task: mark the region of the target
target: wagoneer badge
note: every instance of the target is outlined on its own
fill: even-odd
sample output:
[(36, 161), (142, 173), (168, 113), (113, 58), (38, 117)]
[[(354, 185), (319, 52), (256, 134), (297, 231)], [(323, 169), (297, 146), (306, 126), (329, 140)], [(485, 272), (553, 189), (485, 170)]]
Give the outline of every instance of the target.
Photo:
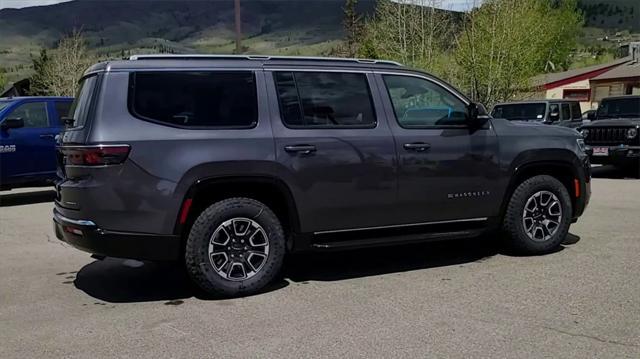
[(447, 194), (448, 199), (467, 198), (478, 197), (482, 197), (490, 195), (490, 191), (474, 191), (472, 192), (451, 193)]

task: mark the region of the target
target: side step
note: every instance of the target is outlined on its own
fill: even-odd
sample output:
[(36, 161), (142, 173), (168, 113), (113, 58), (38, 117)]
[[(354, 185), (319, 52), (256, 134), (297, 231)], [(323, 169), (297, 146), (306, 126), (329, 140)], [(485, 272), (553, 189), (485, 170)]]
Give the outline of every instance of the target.
[(403, 244), (426, 242), (453, 239), (460, 239), (477, 237), (484, 233), (486, 229), (482, 228), (480, 229), (471, 229), (456, 231), (450, 231), (426, 233), (407, 234), (391, 236), (364, 238), (347, 240), (327, 241), (322, 241), (311, 245), (313, 249), (320, 250), (334, 250), (353, 249), (365, 247), (373, 247)]

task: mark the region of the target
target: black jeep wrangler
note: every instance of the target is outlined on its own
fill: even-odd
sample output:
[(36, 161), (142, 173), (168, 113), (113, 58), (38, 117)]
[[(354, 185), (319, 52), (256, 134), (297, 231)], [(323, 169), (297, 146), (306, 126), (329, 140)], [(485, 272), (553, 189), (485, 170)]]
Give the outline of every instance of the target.
[(593, 164), (610, 164), (628, 171), (640, 179), (640, 96), (605, 97), (600, 103), (594, 120), (580, 128)]
[(257, 292), (278, 275), (287, 251), (339, 249), (477, 236), (502, 230), (516, 249), (527, 254), (544, 254), (560, 246), (571, 225), (583, 212), (590, 198), (590, 167), (581, 136), (573, 129), (538, 125), (523, 126), (489, 118), (481, 105), (476, 105), (451, 86), (433, 76), (386, 61), (349, 59), (242, 56), (152, 55), (96, 64), (86, 72), (74, 106), (73, 121), (59, 139), (59, 181), (54, 213), (56, 237), (80, 249), (97, 255), (155, 260), (183, 260), (193, 280), (205, 290), (232, 296)]

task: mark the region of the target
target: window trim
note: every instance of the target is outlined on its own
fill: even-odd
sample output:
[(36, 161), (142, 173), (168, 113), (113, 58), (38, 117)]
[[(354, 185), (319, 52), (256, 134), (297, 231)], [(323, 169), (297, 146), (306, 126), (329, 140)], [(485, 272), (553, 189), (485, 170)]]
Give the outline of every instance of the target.
[(46, 126), (40, 127), (29, 127), (25, 126), (20, 128), (29, 129), (37, 129), (48, 128), (52, 127), (50, 114), (49, 107), (49, 102), (46, 100), (30, 100), (19, 103), (15, 104), (13, 108), (7, 114), (3, 119), (11, 118), (11, 116), (16, 110), (25, 105), (37, 103), (45, 105), (44, 106), (47, 122)]
[(469, 124), (459, 125), (410, 125), (412, 126), (403, 125), (398, 118), (389, 89), (384, 78), (386, 76), (401, 76), (418, 78), (430, 82), (444, 90), (460, 100), (465, 106), (469, 106), (471, 102), (467, 99), (463, 97), (441, 82), (426, 77), (413, 74), (388, 72), (375, 72), (381, 75), (382, 84), (390, 102), (391, 106), (391, 111), (397, 123), (401, 128), (409, 130), (418, 129), (469, 129)]
[[(300, 130), (315, 130), (317, 129), (332, 130), (365, 129), (376, 129), (379, 123), (378, 116), (375, 105), (371, 83), (367, 74), (371, 74), (373, 72), (359, 71), (338, 70), (328, 69), (288, 69), (269, 69), (273, 80), (276, 98), (278, 106), (280, 121), (287, 129)], [(300, 94), (294, 72), (313, 73), (339, 73), (360, 74), (364, 75), (365, 80), (369, 97), (369, 100), (375, 121), (370, 125), (325, 125), (319, 126), (289, 125), (284, 119), (282, 105), (278, 91), (278, 84), (276, 78), (276, 73), (285, 73), (287, 72), (292, 73), (298, 96), (299, 104), (302, 116), (305, 116), (300, 98)]]
[[(188, 130), (244, 130), (253, 129), (257, 127), (260, 121), (260, 102), (259, 97), (257, 71), (253, 69), (241, 70), (230, 70), (226, 69), (214, 70), (210, 69), (206, 70), (201, 70), (185, 69), (183, 70), (164, 70), (142, 71), (130, 71), (128, 76), (127, 95), (127, 108), (130, 114), (136, 118), (141, 120), (163, 126)], [(135, 91), (135, 75), (140, 72), (141, 73), (206, 73), (249, 73), (253, 76), (254, 91), (256, 103), (256, 119), (251, 124), (243, 126), (215, 126), (211, 125), (205, 126), (187, 126), (165, 122), (144, 116), (136, 112), (134, 107)]]

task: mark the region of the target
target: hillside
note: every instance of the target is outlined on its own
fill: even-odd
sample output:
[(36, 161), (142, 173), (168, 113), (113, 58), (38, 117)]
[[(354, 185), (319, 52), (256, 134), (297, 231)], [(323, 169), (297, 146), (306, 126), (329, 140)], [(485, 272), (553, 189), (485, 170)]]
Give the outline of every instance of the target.
[[(75, 28), (81, 28), (89, 43), (89, 47), (98, 54), (108, 57), (118, 57), (135, 53), (166, 52), (231, 53), (234, 49), (233, 0), (213, 1), (163, 1), (141, 0), (107, 1), (76, 0), (70, 2), (47, 6), (19, 9), (0, 9), (0, 68), (6, 69), (9, 80), (14, 80), (27, 73), (31, 55), (35, 56), (42, 47), (51, 48), (61, 36)], [(245, 51), (253, 53), (300, 55), (315, 55), (325, 53), (337, 44), (342, 35), (342, 12), (343, 0), (309, 0), (303, 1), (253, 0), (242, 2), (242, 21)], [(375, 5), (374, 1), (360, 1), (359, 10), (366, 13), (372, 11)]]
[[(41, 48), (52, 48), (62, 35), (78, 28), (82, 30), (92, 51), (101, 56), (115, 58), (137, 53), (168, 52), (183, 53), (230, 53), (234, 51), (233, 0), (202, 1), (166, 0), (129, 0), (110, 1), (76, 0), (55, 5), (18, 9), (0, 9), (0, 71), (5, 71), (8, 81), (15, 81), (30, 74), (31, 56), (37, 56)], [(342, 36), (342, 7), (345, 0), (242, 0), (243, 45), (245, 53), (295, 55), (324, 55), (338, 44)], [(585, 13), (585, 27), (573, 65), (580, 67), (610, 60), (619, 44), (633, 40), (640, 40), (640, 0), (580, 0), (580, 5)], [(370, 15), (375, 7), (375, 0), (359, 0), (359, 12)]]

